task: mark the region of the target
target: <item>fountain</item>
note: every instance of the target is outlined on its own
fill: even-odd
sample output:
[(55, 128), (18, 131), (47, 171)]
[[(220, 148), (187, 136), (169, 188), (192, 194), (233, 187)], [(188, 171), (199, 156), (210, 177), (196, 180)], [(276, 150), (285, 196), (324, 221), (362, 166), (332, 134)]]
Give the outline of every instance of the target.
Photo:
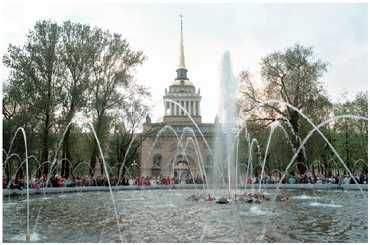
[[(24, 238), (24, 227), (20, 220), (24, 217), (23, 210), (15, 207), (22, 201), (10, 196), (8, 202), (16, 205), (4, 205), (4, 241), (18, 240), (12, 236), (22, 234), (22, 240), (31, 241), (38, 239), (42, 241), (73, 242), (79, 241), (90, 242), (197, 242), (240, 242), (323, 241), (337, 242), (350, 241), (367, 241), (367, 220), (353, 217), (367, 217), (367, 197), (362, 185), (359, 185), (343, 160), (319, 128), (337, 120), (347, 119), (368, 121), (365, 117), (343, 115), (330, 118), (316, 125), (304, 114), (292, 106), (283, 102), (274, 100), (261, 102), (256, 108), (267, 104), (278, 103), (296, 110), (313, 128), (301, 142), (299, 148), (295, 149), (288, 137), (289, 130), (297, 138), (287, 118), (280, 118), (270, 125), (266, 142), (260, 142), (249, 133), (247, 125), (239, 125), (236, 115), (237, 82), (233, 75), (230, 58), (230, 52), (225, 52), (223, 59), (220, 86), (220, 95), (216, 135), (214, 144), (210, 144), (191, 115), (181, 104), (171, 100), (164, 100), (176, 104), (192, 122), (192, 127), (184, 127), (180, 135), (172, 126), (166, 125), (157, 132), (153, 145), (147, 154), (152, 156), (159, 137), (168, 132), (176, 137), (177, 143), (174, 157), (181, 155), (187, 160), (190, 149), (195, 153), (197, 171), (201, 172), (203, 192), (199, 192), (191, 169), (192, 189), (150, 190), (131, 190), (113, 191), (109, 179), (112, 169), (105, 161), (99, 140), (91, 124), (89, 125), (97, 142), (104, 169), (104, 173), (108, 178), (107, 192), (80, 192), (78, 196), (71, 193), (63, 193), (63, 199), (56, 195), (52, 198), (44, 199), (29, 194), (29, 159), (36, 157), (28, 156), (26, 135), (23, 129), (19, 128), (14, 136), (8, 152), (2, 150), (6, 156), (4, 166), (12, 158), (18, 158), (21, 167), (25, 163), (27, 184), (26, 197), (26, 233)], [(360, 191), (326, 190), (316, 190), (313, 184), (308, 185), (313, 190), (290, 189), (282, 189), (282, 181), (292, 167), (299, 152), (304, 151), (304, 146), (315, 132), (323, 138), (345, 170), (355, 181)], [(279, 183), (266, 192), (262, 181), (269, 163), (267, 156), (271, 150), (271, 142), (277, 129), (282, 130), (285, 141), (292, 149), (292, 157), (285, 169), (273, 169), (281, 174)], [(22, 132), (25, 146), (25, 160), (12, 151), (12, 143), (18, 132)], [(199, 143), (203, 139), (208, 152), (213, 158), (212, 172), (207, 174)], [(136, 135), (131, 141), (119, 169), (119, 181), (122, 177), (123, 167), (127, 171), (138, 164), (126, 165), (127, 154), (135, 139)], [(64, 137), (63, 134), (51, 164), (51, 171), (55, 170), (61, 161), (57, 156)], [(258, 189), (246, 183), (242, 186), (240, 179), (259, 177)], [(249, 161), (240, 163), (239, 153), (245, 151)], [(72, 169), (72, 173), (84, 164), (90, 165), (85, 162), (80, 162)], [(239, 141), (244, 137), (248, 145), (243, 149)], [(253, 174), (255, 168), (262, 169), (258, 177)], [(166, 163), (171, 167), (174, 176), (174, 161)], [(365, 164), (364, 159), (358, 159), (355, 164)], [(243, 164), (246, 168), (246, 174), (239, 170)], [(36, 171), (46, 163), (39, 163)], [(252, 191), (246, 192), (247, 186), (252, 187)], [(30, 223), (34, 223), (34, 228), (30, 230)], [(339, 218), (336, 210), (342, 211)], [(323, 233), (323, 227), (330, 227)], [(258, 158), (254, 160), (254, 150)], [(282, 219), (286, 225), (281, 227)], [(68, 129), (71, 123), (66, 127), (64, 134)], [(323, 215), (328, 218), (322, 220)]]
[[(232, 187), (233, 179), (235, 180), (234, 193), (236, 190), (236, 186), (237, 176), (231, 176), (236, 172), (234, 163), (235, 161), (235, 149), (236, 141), (234, 136), (237, 132), (236, 110), (237, 94), (236, 95), (237, 83), (233, 75), (232, 70), (230, 56), (230, 52), (225, 52), (223, 57), (220, 84), (219, 104), (217, 118), (218, 116), (218, 123), (216, 124), (215, 147), (214, 164), (212, 176), (213, 184), (217, 186), (221, 181), (220, 176), (227, 174), (228, 189), (229, 197), (232, 195)], [(223, 173), (216, 171), (219, 168)]]
[(30, 176), (29, 175), (28, 154), (27, 139), (25, 131), (22, 127), (21, 127), (16, 130), (14, 137), (13, 137), (9, 148), (8, 153), (10, 153), (15, 139), (18, 134), (18, 132), (22, 132), (23, 139), (25, 148), (25, 152), (26, 172), (26, 185), (27, 211), (26, 217), (27, 221), (26, 236), (26, 241), (31, 241), (30, 224), (30, 217), (29, 198), (29, 180)]

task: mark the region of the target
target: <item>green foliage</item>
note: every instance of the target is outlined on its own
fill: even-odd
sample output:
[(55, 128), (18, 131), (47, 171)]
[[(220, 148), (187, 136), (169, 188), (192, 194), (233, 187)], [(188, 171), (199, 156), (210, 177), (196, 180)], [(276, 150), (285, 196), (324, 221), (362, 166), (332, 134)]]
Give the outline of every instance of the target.
[[(295, 111), (285, 106), (276, 104), (268, 104), (255, 108), (259, 103), (269, 100), (279, 100), (290, 104), (297, 108), (311, 119), (315, 124), (319, 124), (333, 115), (349, 114), (367, 116), (367, 93), (359, 93), (354, 100), (343, 103), (333, 103), (329, 99), (323, 85), (320, 81), (321, 76), (327, 71), (327, 64), (316, 56), (312, 47), (304, 47), (298, 44), (283, 51), (276, 51), (261, 59), (261, 76), (264, 82), (263, 86), (259, 88), (255, 87), (253, 79), (247, 70), (240, 74), (241, 87), (240, 112), (241, 119), (245, 120), (250, 134), (260, 142), (263, 153), (267, 142), (269, 127), (277, 119), (290, 135), (287, 140), (278, 128), (272, 139), (267, 160), (267, 169), (284, 169), (290, 160), (292, 155), (288, 141), (292, 142), (294, 149), (299, 147), (302, 139), (313, 129), (311, 125)], [(351, 168), (356, 159), (363, 159), (367, 164), (367, 121), (359, 121), (347, 119), (333, 123), (321, 128), (322, 132), (335, 147)], [(330, 169), (343, 168), (319, 133), (314, 133), (305, 146), (304, 151), (299, 154), (296, 160), (311, 168), (314, 162), (320, 162)], [(243, 142), (244, 147), (248, 150), (248, 145)], [(306, 169), (300, 168), (301, 173)]]
[(274, 99), (282, 100), (300, 109), (311, 107), (322, 96), (323, 88), (321, 83), (319, 80), (327, 68), (327, 64), (316, 58), (312, 47), (305, 47), (297, 44), (294, 46), (287, 49), (283, 52), (277, 51), (263, 58), (261, 64), (261, 76), (267, 83), (264, 91), (269, 98)]
[[(135, 101), (135, 96), (145, 96), (147, 92), (137, 85), (133, 78), (134, 68), (145, 60), (141, 51), (137, 52), (131, 50), (127, 41), (117, 34), (112, 35), (108, 32), (96, 32), (96, 40), (99, 45), (94, 60), (92, 79), (89, 89), (88, 105), (87, 110), (94, 118), (94, 126), (99, 139), (104, 139), (104, 121), (116, 114), (116, 110), (133, 105), (129, 103), (131, 100)], [(97, 146), (95, 143), (91, 157), (91, 166), (94, 170), (96, 158), (98, 155)], [(140, 121), (143, 118), (136, 118)]]
[[(367, 166), (368, 156), (367, 152), (368, 146), (368, 132), (367, 121), (350, 119), (343, 119), (334, 123), (330, 129), (334, 143), (336, 148), (347, 164), (352, 170), (366, 170)], [(367, 92), (362, 92), (357, 95), (353, 101), (346, 100), (345, 102), (335, 104), (334, 109), (334, 115), (341, 115), (346, 114), (362, 116), (368, 118), (368, 107), (367, 109), (368, 99)], [(359, 161), (359, 165), (355, 165), (357, 161)], [(362, 165), (360, 159), (363, 159)]]
[[(60, 35), (60, 28), (56, 23), (49, 21), (38, 21), (33, 30), (29, 31), (25, 45), (21, 47), (10, 45), (7, 53), (3, 58), (4, 65), (10, 69), (10, 73), (7, 84), (5, 89), (6, 93), (4, 102), (9, 103), (4, 106), (13, 105), (13, 112), (17, 114), (12, 119), (10, 123), (16, 127), (28, 125), (35, 130), (40, 138), (41, 158), (42, 163), (48, 159), (49, 149), (49, 134), (54, 122), (55, 114), (60, 97), (58, 91), (62, 88), (61, 77), (61, 72), (59, 58), (59, 48), (58, 43)], [(29, 117), (30, 121), (24, 121)]]
[[(134, 78), (135, 68), (143, 62), (145, 58), (141, 51), (133, 51), (130, 47), (128, 42), (118, 34), (113, 34), (96, 27), (92, 28), (88, 25), (66, 21), (62, 25), (49, 21), (38, 21), (28, 34), (25, 45), (18, 47), (11, 44), (3, 58), (4, 65), (9, 68), (10, 74), (4, 86), (3, 108), (4, 124), (4, 149), (8, 147), (16, 129), (20, 127), (25, 127), (30, 153), (45, 161), (58, 155), (73, 160), (73, 166), (64, 166), (64, 168), (76, 167), (78, 163), (85, 161), (95, 161), (98, 155), (97, 144), (90, 128), (83, 124), (75, 124), (66, 132), (63, 144), (63, 153), (54, 153), (57, 145), (71, 120), (77, 115), (87, 116), (92, 122), (104, 152), (110, 153), (110, 138), (120, 137), (115, 135), (113, 118), (122, 111), (126, 112), (124, 116), (128, 116), (130, 111), (141, 112), (132, 114), (130, 118), (121, 121), (122, 126), (136, 130), (143, 118), (145, 109), (144, 100), (150, 95), (147, 89), (138, 84)], [(24, 152), (23, 141), (18, 136), (14, 145), (14, 152)], [(119, 154), (124, 154), (125, 148)], [(127, 133), (133, 135), (134, 131)]]

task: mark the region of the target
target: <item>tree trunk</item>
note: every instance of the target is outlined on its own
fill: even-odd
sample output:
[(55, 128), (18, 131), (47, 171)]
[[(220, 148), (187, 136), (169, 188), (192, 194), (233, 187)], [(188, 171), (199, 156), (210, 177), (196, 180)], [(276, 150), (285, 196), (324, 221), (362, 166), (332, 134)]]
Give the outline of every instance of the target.
[[(106, 175), (105, 171), (104, 170), (104, 164), (101, 158), (100, 161), (100, 175), (102, 176)], [(109, 175), (109, 171), (107, 168), (108, 173)]]
[[(70, 150), (70, 137), (73, 125), (71, 124), (67, 130), (63, 141), (63, 153), (62, 158), (64, 159), (62, 162), (62, 174), (61, 174), (64, 178), (68, 178), (70, 174), (70, 163), (72, 162)], [(75, 113), (75, 103), (73, 99), (72, 100), (71, 105), (69, 109), (69, 111), (66, 118), (66, 127), (68, 126), (72, 119)]]
[(41, 162), (44, 163), (42, 172), (44, 173), (42, 174), (48, 175), (49, 169), (49, 164), (47, 163), (48, 159), (48, 154), (49, 154), (48, 150), (49, 138), (50, 116), (50, 105), (52, 97), (52, 92), (51, 94), (52, 88), (52, 78), (50, 73), (48, 77), (47, 92), (47, 102), (45, 110), (45, 114), (44, 131), (42, 145), (42, 149), (43, 147)]
[[(301, 143), (298, 136), (299, 136), (299, 126), (298, 124), (299, 116), (298, 112), (289, 110), (289, 120), (292, 126), (294, 132), (297, 137), (294, 136), (292, 137), (293, 141), (294, 148), (297, 150), (300, 147)], [(306, 160), (303, 151), (303, 149), (301, 149), (298, 154), (297, 159), (296, 157), (297, 164), (297, 168), (299, 173), (301, 174), (305, 173), (307, 169), (306, 168), (305, 164)]]
[(90, 162), (90, 166), (89, 173), (91, 177), (93, 177), (95, 172), (95, 170), (97, 159), (96, 157), (98, 153), (97, 145), (96, 141), (94, 141), (93, 146), (93, 150), (91, 156)]
[(327, 167), (328, 169), (328, 161), (325, 154), (323, 154), (321, 155), (322, 163), (322, 167), (323, 165), (322, 169), (325, 176), (326, 178), (328, 173)]
[(49, 163), (47, 163), (48, 159), (48, 145), (49, 133), (49, 129), (50, 117), (49, 112), (47, 112), (44, 124), (42, 143), (42, 150), (41, 163), (43, 163), (42, 172), (44, 175), (48, 175), (49, 169)]
[(316, 178), (315, 168), (314, 165), (311, 165), (311, 170), (313, 179), (315, 180)]
[[(126, 141), (125, 139), (119, 146), (118, 160), (120, 164), (119, 163), (118, 174), (117, 176), (120, 178), (126, 174), (126, 169), (124, 165), (126, 163), (122, 162), (124, 161), (124, 157), (128, 148)], [(120, 171), (121, 169), (122, 167), (122, 172)], [(125, 149), (126, 147), (126, 151)]]
[(354, 165), (353, 167), (351, 163), (350, 165), (350, 156), (349, 141), (348, 124), (348, 123), (346, 120), (345, 127), (345, 143), (346, 159), (346, 164), (348, 168), (349, 168), (352, 173), (355, 169), (354, 170)]
[[(126, 169), (123, 167), (122, 166), (122, 164), (120, 164), (118, 169), (117, 170), (117, 175), (120, 179), (120, 177), (125, 175), (126, 173)], [(122, 167), (122, 172), (120, 172), (121, 167)]]
[(23, 164), (22, 166), (19, 162), (17, 165), (17, 171), (15, 177), (17, 179), (22, 179), (24, 177)]
[[(4, 169), (5, 173), (8, 183), (10, 182), (11, 176), (10, 177), (9, 163), (6, 163), (5, 168)], [(3, 159), (5, 159), (4, 157)]]
[(69, 127), (66, 132), (65, 137), (63, 141), (63, 152), (62, 159), (63, 157), (62, 166), (61, 172), (62, 170), (61, 176), (65, 178), (68, 178), (70, 174), (70, 164), (71, 160), (70, 147), (70, 140), (71, 127)]
[[(98, 151), (98, 145), (96, 141), (95, 137), (93, 137), (93, 149), (90, 160), (90, 175), (91, 177), (94, 175), (96, 166), (97, 158), (99, 152)], [(101, 120), (102, 122), (101, 116), (98, 116), (97, 120), (96, 129), (95, 127), (95, 132), (98, 138), (99, 138), (101, 125)]]

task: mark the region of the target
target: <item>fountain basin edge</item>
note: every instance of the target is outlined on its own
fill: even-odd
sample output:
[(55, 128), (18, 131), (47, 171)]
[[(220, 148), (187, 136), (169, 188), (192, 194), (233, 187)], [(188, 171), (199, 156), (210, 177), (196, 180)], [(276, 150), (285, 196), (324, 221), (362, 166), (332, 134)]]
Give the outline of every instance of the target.
[[(80, 192), (103, 191), (109, 191), (109, 186), (88, 186), (86, 187), (64, 187), (50, 188), (30, 189), (29, 192), (30, 195), (39, 194), (54, 194)], [(331, 189), (348, 190), (359, 190), (358, 186), (355, 184), (340, 185), (336, 184), (281, 184), (278, 189), (304, 189), (327, 190)], [(112, 186), (112, 191), (131, 190), (165, 190), (184, 189), (195, 190), (194, 185), (184, 184), (175, 184), (177, 185), (155, 186)], [(26, 195), (26, 189), (21, 190), (15, 189), (3, 189), (3, 196)], [(264, 189), (277, 189), (278, 185), (276, 184), (263, 184), (261, 188)], [(258, 189), (258, 184), (249, 184), (245, 185), (245, 189)], [(368, 190), (368, 186), (369, 185), (365, 184), (360, 185), (363, 190)], [(201, 183), (196, 186), (199, 191), (203, 191)], [(208, 189), (214, 189), (211, 184)], [(217, 185), (217, 189), (221, 188)], [(244, 187), (239, 190), (244, 190)]]

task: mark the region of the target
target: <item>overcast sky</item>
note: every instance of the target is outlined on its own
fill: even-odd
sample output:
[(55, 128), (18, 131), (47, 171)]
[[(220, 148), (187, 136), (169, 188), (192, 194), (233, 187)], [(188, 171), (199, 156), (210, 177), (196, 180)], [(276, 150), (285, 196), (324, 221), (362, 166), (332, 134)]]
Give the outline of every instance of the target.
[[(200, 87), (202, 98), (201, 108), (204, 122), (213, 122), (217, 109), (217, 99), (221, 58), (225, 49), (230, 51), (235, 75), (248, 68), (259, 83), (259, 62), (262, 57), (276, 50), (280, 50), (298, 43), (313, 47), (320, 58), (330, 63), (328, 71), (322, 79), (332, 100), (339, 99), (345, 90), (350, 98), (360, 91), (367, 90), (368, 44), (367, 3), (353, 4), (348, 3), (336, 4), (294, 4), (282, 3), (250, 4), (244, 3), (218, 4), (204, 3), (200, 4), (134, 3), (83, 1), (18, 1), (2, 0), (0, 54), (2, 57), (10, 43), (20, 45), (24, 42), (27, 31), (40, 19), (50, 19), (61, 23), (64, 19), (89, 24), (120, 33), (126, 38), (134, 49), (143, 51), (147, 58), (146, 63), (137, 69), (137, 80), (151, 88), (154, 103), (160, 101), (167, 86), (173, 81), (178, 61), (179, 13), (184, 15), (184, 35), (185, 57), (189, 77), (196, 87)], [(160, 102), (153, 113), (154, 120), (159, 120), (163, 113), (162, 103)], [(0, 79), (5, 82), (8, 72), (1, 64)]]

